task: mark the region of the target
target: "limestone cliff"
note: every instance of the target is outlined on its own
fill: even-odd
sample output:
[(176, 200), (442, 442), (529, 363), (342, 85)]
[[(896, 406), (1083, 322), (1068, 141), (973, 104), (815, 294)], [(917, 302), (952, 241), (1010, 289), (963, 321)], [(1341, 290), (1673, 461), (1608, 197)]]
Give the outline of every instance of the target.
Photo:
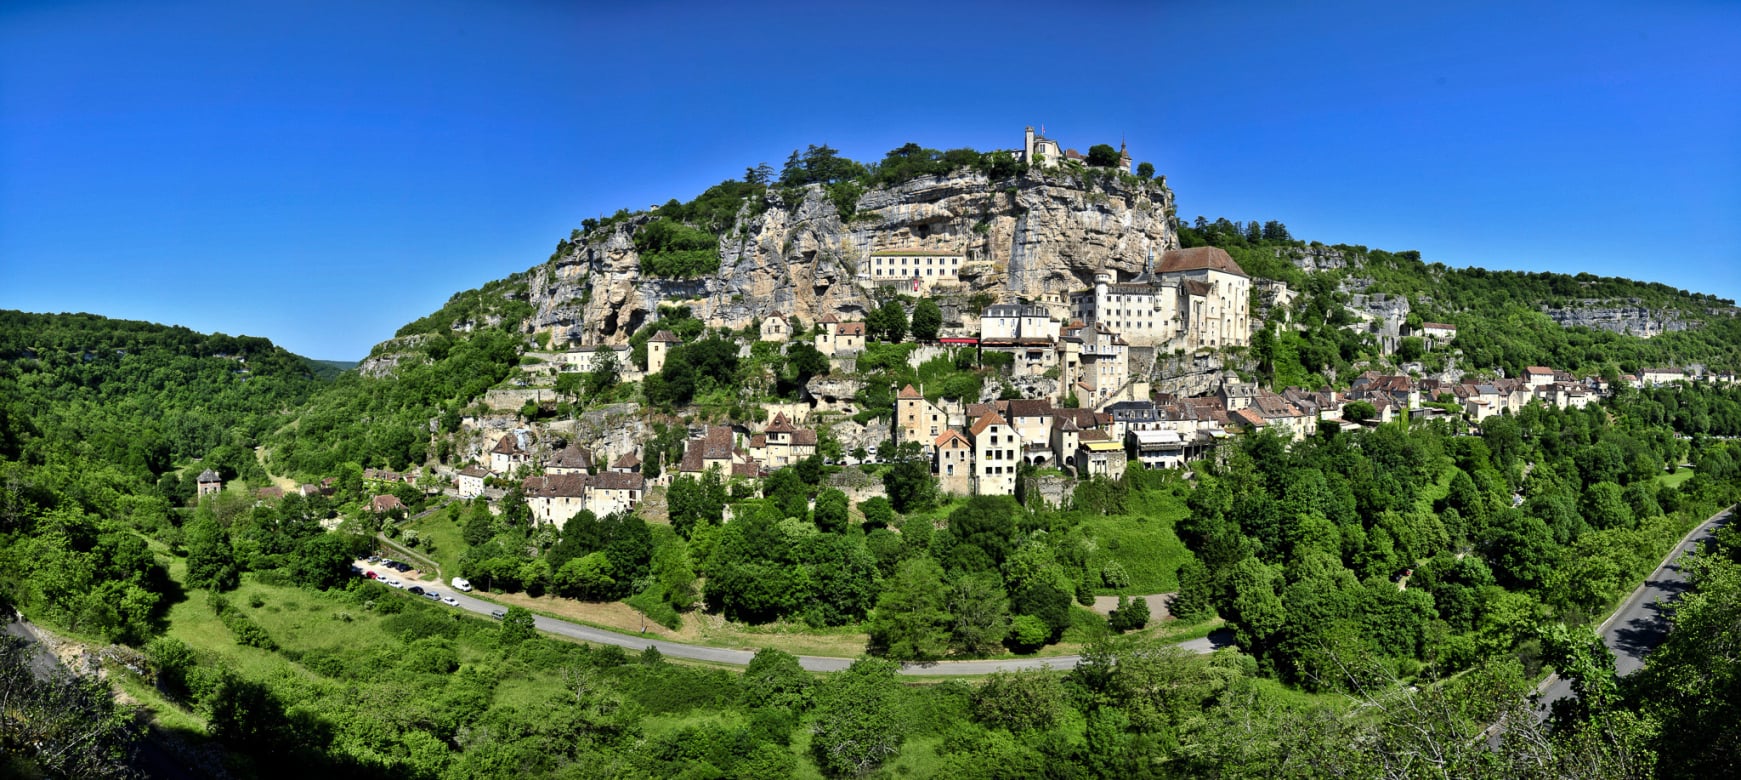
[(1173, 196), (1162, 181), (1147, 181), (1100, 171), (1058, 170), (1029, 172), (996, 182), (973, 170), (926, 177), (862, 193), (851, 218), (845, 220), (820, 185), (790, 192), (798, 196), (787, 202), (771, 189), (767, 208), (756, 213), (746, 206), (720, 240), (718, 273), (687, 281), (643, 276), (633, 231), (658, 216), (655, 210), (585, 236), (568, 252), (530, 273), (530, 292), (535, 311), (527, 329), (554, 332), (559, 343), (620, 344), (641, 324), (655, 317), (659, 303), (684, 303), (712, 326), (740, 327), (772, 315), (786, 315), (808, 324), (827, 314), (860, 315), (874, 307), (874, 286), (861, 272), (872, 252), (891, 250), (957, 251), (966, 256), (957, 295), (989, 294), (996, 299), (1061, 295), (1086, 287), (1095, 272), (1105, 267), (1131, 272), (1141, 270), (1148, 255), (1179, 247), (1173, 223)]

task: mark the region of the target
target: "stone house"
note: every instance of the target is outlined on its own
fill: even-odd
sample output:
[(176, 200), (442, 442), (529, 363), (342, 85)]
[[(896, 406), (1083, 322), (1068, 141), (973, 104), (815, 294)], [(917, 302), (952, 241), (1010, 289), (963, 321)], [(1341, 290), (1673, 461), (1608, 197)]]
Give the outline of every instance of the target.
[(660, 330), (647, 342), (647, 372), (652, 375), (661, 372), (670, 350), (681, 343), (681, 339), (668, 330)]
[(972, 495), (973, 488), (974, 447), (961, 432), (949, 428), (933, 439), (931, 443), (934, 472), (938, 478), (940, 489), (944, 492), (956, 495)]
[(830, 357), (855, 355), (864, 350), (866, 333), (864, 321), (841, 321), (835, 315), (829, 314), (820, 319), (821, 331), (815, 338), (815, 348), (824, 355)]
[(531, 455), (521, 444), (518, 436), (514, 433), (509, 433), (502, 436), (489, 453), (491, 471), (497, 474), (509, 474), (520, 465), (531, 462)]
[(196, 477), (196, 495), (200, 497), (217, 494), (221, 492), (223, 484), (221, 477), (213, 469), (205, 469)]
[(458, 472), (456, 479), (459, 496), (463, 499), (475, 498), (483, 494), (485, 477), (489, 474), (487, 470), (476, 464), (471, 464)]
[(994, 412), (988, 412), (976, 420), (969, 430), (974, 450), (974, 492), (979, 495), (1014, 495), (1022, 448), (1020, 438), (1006, 420)]
[(791, 337), (792, 333), (791, 325), (785, 317), (778, 315), (773, 315), (762, 321), (760, 325), (760, 340), (768, 342), (785, 342)]
[(897, 445), (908, 442), (919, 442), (928, 450), (948, 426), (948, 418), (942, 409), (928, 401), (921, 392), (909, 384), (897, 393), (893, 437)]

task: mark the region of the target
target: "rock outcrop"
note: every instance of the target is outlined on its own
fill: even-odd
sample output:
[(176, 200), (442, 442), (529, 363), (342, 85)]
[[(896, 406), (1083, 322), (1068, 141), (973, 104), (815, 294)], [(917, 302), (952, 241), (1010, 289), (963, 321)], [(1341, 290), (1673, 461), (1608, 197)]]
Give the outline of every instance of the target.
[(1627, 302), (1590, 300), (1566, 307), (1543, 307), (1542, 311), (1562, 327), (1578, 326), (1647, 338), (1669, 332), (1688, 330), (1696, 324), (1683, 320), (1679, 312), (1668, 310), (1655, 310), (1642, 306), (1636, 301)]
[(1163, 183), (1096, 171), (1034, 171), (996, 182), (979, 172), (964, 170), (945, 176), (929, 176), (862, 194), (851, 217), (844, 220), (821, 186), (811, 186), (794, 202), (780, 202), (780, 190), (768, 190), (769, 207), (757, 214), (746, 206), (720, 240), (720, 268), (708, 277), (683, 281), (643, 276), (632, 232), (658, 216), (656, 210), (615, 224), (575, 243), (573, 250), (530, 273), (530, 290), (536, 313), (527, 326), (575, 344), (619, 344), (657, 313), (660, 302), (685, 304), (711, 325), (738, 328), (774, 314), (793, 316), (804, 326), (828, 314), (859, 317), (879, 305), (875, 286), (865, 274), (872, 252), (898, 249), (961, 252), (965, 257), (960, 283), (937, 297), (989, 294), (993, 299), (1040, 298), (1084, 288), (1101, 268), (1138, 272), (1148, 256), (1178, 247), (1171, 193)]

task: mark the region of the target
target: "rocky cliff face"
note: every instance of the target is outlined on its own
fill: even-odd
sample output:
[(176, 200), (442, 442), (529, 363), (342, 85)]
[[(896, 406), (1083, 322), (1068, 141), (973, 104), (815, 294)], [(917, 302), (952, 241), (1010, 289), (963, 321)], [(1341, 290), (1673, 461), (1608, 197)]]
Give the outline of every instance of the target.
[(1563, 307), (1543, 307), (1542, 311), (1562, 327), (1580, 326), (1646, 338), (1669, 332), (1687, 330), (1695, 325), (1683, 319), (1677, 311), (1655, 310), (1639, 305), (1637, 301), (1627, 302), (1581, 301), (1578, 305)]
[(999, 299), (1063, 294), (1086, 287), (1101, 268), (1140, 271), (1148, 255), (1179, 247), (1172, 221), (1173, 197), (1163, 183), (1069, 171), (1032, 172), (996, 182), (977, 172), (962, 171), (944, 177), (924, 177), (893, 187), (864, 192), (851, 219), (844, 219), (819, 186), (810, 187), (797, 202), (774, 202), (760, 215), (742, 211), (736, 225), (720, 240), (720, 271), (700, 280), (673, 280), (644, 277), (631, 232), (658, 214), (643, 215), (580, 242), (572, 252), (532, 271), (529, 282), (536, 312), (528, 328), (553, 331), (562, 340), (580, 344), (620, 344), (641, 324), (655, 317), (659, 303), (684, 303), (711, 325), (739, 327), (772, 315), (793, 316), (806, 325), (825, 315), (858, 316), (874, 308), (873, 285), (859, 275), (874, 251), (901, 249), (962, 252), (966, 257), (959, 294), (988, 293)]

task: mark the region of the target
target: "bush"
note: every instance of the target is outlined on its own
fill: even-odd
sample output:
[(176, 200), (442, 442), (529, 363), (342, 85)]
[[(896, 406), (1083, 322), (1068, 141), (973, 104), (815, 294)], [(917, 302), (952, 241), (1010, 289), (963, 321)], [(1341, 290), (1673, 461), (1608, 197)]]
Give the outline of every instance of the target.
[(643, 274), (654, 277), (684, 279), (700, 277), (717, 271), (719, 266), (718, 238), (709, 233), (669, 219), (657, 219), (640, 228), (633, 239), (640, 256), (640, 268)]
[(1018, 615), (1011, 621), (1011, 630), (1008, 640), (1012, 650), (1018, 653), (1031, 653), (1043, 647), (1051, 637), (1051, 628), (1041, 619), (1032, 615)]
[(1122, 633), (1128, 631), (1138, 630), (1146, 626), (1150, 619), (1151, 614), (1147, 601), (1144, 597), (1139, 596), (1132, 598), (1120, 597), (1118, 607), (1111, 611), (1108, 617), (1108, 625), (1115, 631)]

